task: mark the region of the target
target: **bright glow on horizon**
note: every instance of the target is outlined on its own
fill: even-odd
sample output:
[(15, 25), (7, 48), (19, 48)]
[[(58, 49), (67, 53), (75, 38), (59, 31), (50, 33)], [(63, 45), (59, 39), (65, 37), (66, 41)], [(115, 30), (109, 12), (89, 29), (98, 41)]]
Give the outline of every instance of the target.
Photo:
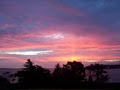
[(120, 62), (120, 60), (105, 60), (103, 61), (110, 62), (116, 62), (114, 61), (119, 62)]
[(82, 60), (84, 58), (81, 56), (62, 56), (57, 58), (61, 58), (59, 59), (64, 62), (65, 61), (75, 61)]

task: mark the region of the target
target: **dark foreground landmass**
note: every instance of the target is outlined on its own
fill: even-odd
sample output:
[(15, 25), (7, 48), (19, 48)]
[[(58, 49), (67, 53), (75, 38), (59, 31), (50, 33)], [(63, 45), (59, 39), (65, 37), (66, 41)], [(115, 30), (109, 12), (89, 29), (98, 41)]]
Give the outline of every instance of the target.
[[(120, 84), (119, 82), (115, 83), (116, 82), (112, 83), (108, 82), (109, 78), (110, 79), (108, 72), (104, 69), (106, 69), (104, 65), (96, 63), (91, 65), (87, 67), (83, 67), (85, 66), (80, 62), (72, 61), (74, 62), (68, 62), (62, 66), (59, 65), (59, 63), (56, 65), (52, 73), (48, 69), (41, 67), (43, 66), (35, 65), (29, 58), (25, 63), (23, 68), (15, 73), (16, 74), (9, 74), (9, 72), (4, 73), (4, 77), (5, 75), (6, 77), (7, 78), (0, 76), (0, 90), (36, 90), (34, 89), (41, 90), (57, 90), (55, 89), (62, 90), (66, 89), (71, 90), (75, 90), (73, 89), (80, 90), (102, 90), (120, 90)], [(9, 81), (14, 81), (17, 76), (18, 82), (16, 83), (12, 83)], [(119, 76), (119, 73), (115, 74), (118, 76)], [(12, 70), (13, 72), (16, 70)], [(8, 79), (7, 77), (8, 75)]]

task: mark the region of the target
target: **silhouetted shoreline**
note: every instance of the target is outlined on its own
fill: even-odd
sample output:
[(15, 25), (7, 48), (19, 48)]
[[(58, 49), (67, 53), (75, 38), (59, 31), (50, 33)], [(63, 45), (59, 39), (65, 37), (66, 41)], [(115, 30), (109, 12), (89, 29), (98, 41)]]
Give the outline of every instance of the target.
[[(120, 83), (118, 82), (113, 82), (115, 83), (108, 82), (110, 78), (107, 70), (109, 69), (109, 71), (113, 67), (115, 71), (115, 68), (119, 68), (118, 65), (105, 65), (97, 63), (89, 65), (90, 66), (84, 67), (84, 65), (80, 62), (75, 61), (71, 62), (68, 62), (62, 66), (59, 65), (59, 63), (56, 65), (54, 69), (47, 69), (42, 67), (38, 65), (35, 65), (29, 58), (25, 63), (23, 68), (16, 69), (8, 68), (1, 68), (0, 70), (4, 71), (5, 70), (7, 72), (3, 73), (3, 78), (1, 75), (0, 77), (0, 81), (1, 89), (27, 89), (31, 88), (35, 89), (40, 88), (53, 88), (60, 89), (58, 88), (71, 89), (81, 89), (79, 88), (86, 89), (103, 89), (107, 88), (112, 89), (119, 89)], [(11, 70), (12, 72), (7, 71), (7, 69)], [(109, 66), (110, 68), (107, 67)], [(7, 88), (6, 86), (7, 84)], [(18, 81), (15, 81), (16, 80)]]

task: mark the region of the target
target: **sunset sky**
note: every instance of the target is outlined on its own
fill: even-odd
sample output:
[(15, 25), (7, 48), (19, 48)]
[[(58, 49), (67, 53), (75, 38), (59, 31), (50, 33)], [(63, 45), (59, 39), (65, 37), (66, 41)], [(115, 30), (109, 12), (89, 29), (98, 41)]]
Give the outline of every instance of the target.
[(29, 58), (36, 64), (40, 65), (44, 67), (53, 67), (57, 63), (64, 63), (68, 61), (80, 61), (84, 63), (98, 62), (105, 63), (115, 63), (120, 61), (120, 0), (0, 0), (0, 68), (15, 68), (22, 67), (24, 63)]

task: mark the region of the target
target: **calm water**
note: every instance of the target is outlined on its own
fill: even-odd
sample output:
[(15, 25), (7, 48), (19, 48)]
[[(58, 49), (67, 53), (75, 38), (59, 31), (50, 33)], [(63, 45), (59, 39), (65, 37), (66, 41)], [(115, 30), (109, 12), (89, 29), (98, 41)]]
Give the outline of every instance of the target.
[(109, 82), (120, 82), (120, 69), (109, 69), (105, 70), (108, 72), (110, 78)]
[[(120, 69), (106, 69), (106, 70), (108, 73), (110, 78), (109, 82), (120, 82)], [(17, 71), (21, 69), (0, 69), (0, 75), (4, 75), (4, 76), (6, 75), (2, 73), (7, 72), (13, 73), (12, 74), (17, 72)], [(50, 69), (51, 73), (53, 70), (54, 69)]]

